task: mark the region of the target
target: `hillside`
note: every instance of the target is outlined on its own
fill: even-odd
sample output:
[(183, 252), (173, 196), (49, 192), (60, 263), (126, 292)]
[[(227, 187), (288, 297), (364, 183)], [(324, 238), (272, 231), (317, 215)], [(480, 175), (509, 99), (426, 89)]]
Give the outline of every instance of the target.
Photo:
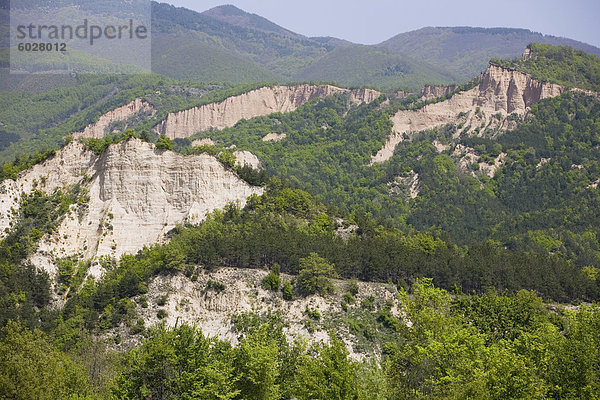
[(527, 45), (532, 42), (574, 47), (600, 57), (600, 49), (584, 43), (569, 39), (544, 35), (524, 29), (500, 28), (444, 27), (426, 27), (418, 30), (400, 34), (377, 45), (385, 48), (409, 55), (417, 60), (426, 62), (443, 69), (460, 81), (467, 80), (483, 71), (491, 58), (509, 59), (520, 56)]
[[(405, 88), (418, 90), (426, 83), (448, 84), (466, 81), (482, 72), (491, 58), (512, 58), (521, 54), (523, 49), (532, 42), (571, 46), (596, 55), (600, 54), (600, 49), (574, 40), (546, 36), (523, 29), (455, 27), (451, 28), (426, 28), (398, 35), (375, 46), (357, 45), (338, 38), (322, 37), (311, 38), (290, 31), (260, 16), (248, 13), (231, 5), (219, 6), (201, 13), (163, 3), (152, 2), (152, 71), (175, 79), (208, 82), (243, 83), (265, 81), (285, 83), (303, 81), (333, 82), (339, 85), (372, 87), (382, 90)], [(114, 64), (113, 60), (128, 60), (126, 64), (134, 64), (138, 58), (135, 51), (115, 53), (114, 49), (98, 48), (98, 54), (105, 54), (107, 59), (77, 54), (71, 61), (60, 55), (35, 68), (45, 68), (69, 65), (69, 69), (79, 72), (131, 71), (132, 67), (128, 65), (124, 67)], [(85, 2), (80, 8), (68, 7), (73, 19), (89, 17), (90, 13), (100, 13), (111, 7), (128, 12), (133, 5), (123, 0), (114, 0), (110, 6)], [(20, 78), (2, 75), (11, 82), (3, 87), (28, 89), (31, 85), (19, 85)], [(28, 5), (33, 16), (41, 17), (34, 1)], [(74, 1), (65, 1), (57, 4), (67, 7)], [(54, 86), (63, 84), (62, 80), (54, 79)], [(6, 60), (0, 60), (0, 66), (6, 66)], [(8, 19), (0, 11), (0, 18)]]
[(492, 61), (507, 68), (517, 69), (529, 74), (539, 80), (559, 84), (564, 86), (600, 92), (600, 57), (566, 46), (553, 46), (545, 44), (531, 43), (526, 49), (522, 58), (510, 60), (502, 60), (496, 59)]
[(348, 86), (369, 86), (389, 90), (405, 87), (416, 89), (422, 87), (428, 83), (436, 83), (441, 84), (451, 82), (453, 78), (443, 70), (424, 63), (420, 63), (408, 57), (398, 53), (370, 46), (354, 45), (342, 45), (302, 69), (293, 76), (296, 81), (326, 81)]
[[(317, 399), (595, 399), (599, 393), (600, 257), (600, 100), (597, 90), (600, 58), (566, 47), (532, 44), (522, 59), (490, 61), (484, 73), (461, 85), (424, 87), (411, 93), (317, 84), (287, 85), (255, 82), (235, 85), (182, 82), (159, 75), (79, 75), (65, 88), (36, 93), (2, 92), (3, 157), (19, 155), (0, 169), (0, 392), (8, 398), (69, 399)], [(204, 15), (160, 4), (165, 50), (170, 36), (195, 34), (197, 50), (222, 37), (218, 54), (251, 76), (268, 70), (270, 61), (281, 59), (275, 48), (283, 39), (302, 42), (297, 54), (325, 48), (323, 71), (333, 74), (339, 67), (350, 78), (373, 70), (368, 78), (393, 89), (396, 76), (381, 78), (380, 70), (425, 79), (411, 62), (388, 51), (362, 46), (323, 47), (332, 39), (297, 38), (265, 20), (225, 6)], [(261, 53), (242, 38), (251, 31), (274, 57), (264, 65), (252, 58)], [(334, 60), (362, 60), (349, 68)], [(54, 149), (28, 157), (33, 149)]]

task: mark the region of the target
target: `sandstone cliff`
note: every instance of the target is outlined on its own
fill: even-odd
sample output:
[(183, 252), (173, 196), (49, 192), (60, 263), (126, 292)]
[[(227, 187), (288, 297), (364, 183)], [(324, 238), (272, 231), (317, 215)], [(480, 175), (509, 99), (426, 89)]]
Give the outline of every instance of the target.
[(16, 181), (8, 180), (0, 184), (0, 231), (8, 228), (12, 217), (11, 208), (18, 209), (22, 192), (30, 193), (36, 187), (49, 193), (59, 188), (78, 183), (87, 188), (90, 197), (86, 213), (80, 217), (75, 209), (67, 216), (53, 236), (43, 238), (38, 252), (33, 258), (34, 263), (54, 274), (53, 258), (76, 254), (85, 259), (105, 255), (117, 257), (125, 253), (135, 253), (145, 245), (150, 245), (163, 240), (166, 232), (184, 221), (199, 222), (212, 210), (221, 208), (230, 202), (245, 203), (245, 199), (252, 194), (261, 194), (264, 189), (250, 186), (224, 167), (213, 157), (205, 154), (186, 156), (171, 152), (158, 150), (151, 144), (134, 139), (110, 146), (102, 155), (96, 155), (74, 140), (53, 158), (22, 173)]
[(464, 132), (472, 132), (478, 128), (482, 131), (490, 127), (501, 130), (509, 127), (506, 115), (514, 113), (524, 115), (531, 106), (542, 99), (557, 96), (566, 91), (562, 86), (551, 83), (545, 83), (534, 80), (529, 75), (513, 70), (506, 69), (496, 65), (490, 65), (481, 78), (479, 85), (470, 90), (458, 93), (444, 101), (428, 105), (416, 111), (408, 110), (398, 111), (391, 119), (393, 123), (393, 131), (383, 148), (372, 158), (371, 163), (383, 162), (389, 159), (393, 154), (396, 145), (412, 132), (416, 132), (435, 128), (450, 123), (461, 123), (466, 127)]
[(113, 110), (101, 116), (97, 122), (89, 125), (81, 132), (72, 133), (75, 138), (102, 138), (107, 134), (106, 129), (112, 124), (116, 122), (125, 121), (139, 113), (154, 113), (154, 110), (152, 106), (138, 98), (128, 104)]
[(248, 119), (277, 112), (291, 112), (308, 101), (315, 98), (323, 98), (338, 93), (348, 93), (351, 101), (357, 104), (373, 102), (381, 93), (371, 89), (364, 89), (348, 90), (329, 85), (298, 85), (296, 86), (285, 86), (265, 87), (236, 96), (230, 97), (219, 103), (213, 103), (175, 113), (169, 114), (166, 119), (155, 127), (156, 132), (167, 136), (172, 139), (189, 137), (198, 132), (212, 128), (221, 129), (232, 126), (242, 119)]
[(424, 101), (437, 98), (443, 97), (448, 95), (457, 89), (459, 87), (456, 85), (443, 86), (437, 85), (428, 85), (423, 88), (421, 95), (421, 101)]

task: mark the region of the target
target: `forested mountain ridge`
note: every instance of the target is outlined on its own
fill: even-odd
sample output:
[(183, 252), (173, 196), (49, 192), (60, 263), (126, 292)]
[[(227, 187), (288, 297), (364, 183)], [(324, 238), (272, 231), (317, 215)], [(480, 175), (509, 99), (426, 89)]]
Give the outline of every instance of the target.
[[(569, 50), (530, 47), (535, 65), (572, 65), (569, 75), (552, 68), (542, 79), (515, 60), (510, 67), (493, 64), (488, 75), (456, 88), (431, 87), (411, 95), (401, 92), (355, 101), (352, 91), (340, 89), (310, 98), (285, 111), (258, 116), (172, 140), (151, 130), (172, 111), (215, 106), (226, 99), (275, 85), (259, 84), (225, 89), (208, 85), (189, 86), (160, 78), (144, 91), (128, 91), (115, 106), (132, 105), (131, 113), (115, 112), (95, 137), (71, 141), (60, 151), (2, 166), (3, 236), (0, 246), (0, 391), (16, 398), (188, 398), (271, 399), (549, 398), (556, 399), (596, 398), (598, 391), (598, 306), (592, 303), (600, 298), (598, 225), (600, 166), (600, 102), (594, 92), (568, 89), (595, 83), (598, 60)], [(465, 101), (465, 93), (478, 93), (470, 98), (469, 109), (450, 109), (451, 122), (406, 131), (386, 161), (370, 162), (393, 133), (397, 113), (427, 112)], [(240, 204), (229, 204), (200, 220), (192, 218), (173, 228), (173, 218), (200, 215), (197, 204), (242, 187), (257, 193)], [(134, 250), (121, 237), (134, 216), (143, 214), (160, 233), (159, 243)], [(79, 131), (98, 118), (72, 120)], [(199, 188), (213, 180), (223, 185), (218, 190)], [(71, 245), (90, 232), (96, 240)], [(99, 243), (105, 257), (93, 257), (93, 248)], [(237, 161), (256, 157), (255, 168)], [(64, 229), (78, 225), (79, 233)]]
[(454, 76), (458, 81), (466, 80), (483, 71), (490, 58), (509, 59), (518, 57), (529, 43), (543, 43), (558, 46), (569, 46), (600, 57), (600, 48), (569, 39), (545, 35), (525, 29), (501, 28), (453, 27), (427, 27), (417, 30), (399, 34), (379, 44), (380, 46), (411, 55), (415, 59), (443, 68)]
[[(418, 89), (426, 83), (446, 84), (465, 81), (483, 71), (490, 58), (511, 58), (519, 55), (527, 44), (536, 42), (570, 46), (596, 55), (600, 54), (600, 49), (578, 41), (539, 34), (524, 29), (459, 27), (449, 28), (428, 28), (400, 34), (377, 45), (360, 45), (335, 38), (310, 38), (291, 31), (255, 14), (251, 14), (230, 5), (216, 7), (201, 13), (152, 1), (152, 71), (176, 79), (210, 82), (241, 83), (264, 81), (287, 83), (306, 80), (325, 81), (346, 86), (361, 85), (388, 90), (402, 88)], [(82, 55), (72, 62), (78, 72), (107, 71), (118, 67), (107, 60), (93, 59), (86, 60)], [(100, 13), (112, 7), (127, 10), (134, 6), (121, 0), (98, 6), (89, 1), (79, 5), (81, 14)], [(6, 80), (14, 81), (8, 88), (19, 87), (20, 78), (3, 75)], [(78, 2), (66, 1), (53, 3), (67, 6)], [(46, 4), (41, 2), (30, 2), (29, 7)], [(6, 56), (2, 61), (4, 66), (9, 62)], [(64, 84), (58, 79), (54, 82), (58, 85)]]

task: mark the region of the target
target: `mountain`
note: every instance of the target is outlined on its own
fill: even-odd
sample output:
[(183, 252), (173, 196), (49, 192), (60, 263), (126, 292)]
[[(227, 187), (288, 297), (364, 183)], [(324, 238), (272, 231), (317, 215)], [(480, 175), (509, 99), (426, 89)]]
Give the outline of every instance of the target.
[[(163, 3), (152, 2), (152, 68), (154, 72), (176, 79), (210, 82), (244, 83), (260, 81), (280, 82), (314, 81), (329, 82), (349, 86), (368, 86), (387, 90), (403, 88), (419, 89), (426, 83), (446, 84), (466, 81), (484, 70), (490, 58), (514, 58), (531, 42), (568, 45), (598, 56), (600, 49), (574, 40), (546, 36), (523, 29), (458, 27), (452, 28), (426, 28), (398, 35), (376, 46), (357, 45), (342, 39), (327, 37), (310, 38), (291, 31), (255, 14), (248, 13), (231, 5), (219, 6), (201, 13)], [(79, 55), (70, 65), (75, 72), (114, 71), (124, 69), (111, 61)], [(85, 1), (80, 7), (69, 7), (69, 13), (82, 18), (115, 7), (124, 0), (113, 0), (108, 6)], [(5, 88), (28, 88), (30, 85), (19, 85), (20, 78), (8, 76), (1, 71)], [(117, 59), (133, 62), (138, 58), (135, 52), (114, 54)], [(42, 9), (34, 5), (46, 3), (40, 0), (27, 5), (33, 15)], [(58, 55), (56, 60), (47, 61), (52, 65), (63, 65), (68, 62)], [(123, 13), (136, 6), (132, 3), (124, 2)], [(111, 50), (98, 47), (99, 54), (111, 54)], [(58, 2), (66, 7), (75, 4), (74, 0)], [(57, 79), (46, 82), (46, 87), (54, 81), (58, 87), (63, 80)], [(3, 57), (0, 66), (6, 66), (8, 57)], [(0, 17), (7, 19), (6, 12), (0, 11)]]
[[(257, 74), (263, 80), (287, 82), (292, 81), (326, 81), (353, 86), (369, 85), (381, 88), (420, 87), (426, 82), (449, 82), (453, 79), (442, 70), (421, 62), (416, 62), (407, 56), (369, 46), (360, 46), (335, 38), (309, 38), (285, 29), (259, 16), (247, 13), (233, 6), (222, 6), (200, 13), (164, 4), (153, 3), (153, 39), (153, 71), (177, 78), (241, 82), (256, 81)], [(185, 54), (173, 63), (173, 54)], [(231, 75), (238, 70), (238, 77)], [(228, 65), (224, 69), (216, 65)]]
[(274, 33), (280, 35), (287, 36), (299, 39), (306, 39), (301, 35), (297, 34), (282, 27), (258, 15), (248, 13), (232, 5), (224, 5), (222, 6), (218, 6), (204, 12), (202, 14), (232, 25), (268, 33)]
[(502, 28), (448, 27), (428, 27), (397, 35), (379, 44), (378, 46), (409, 55), (417, 60), (429, 63), (443, 69), (460, 81), (465, 81), (482, 72), (491, 58), (503, 58), (508, 59), (520, 56), (526, 46), (532, 42), (574, 47), (600, 57), (600, 49), (591, 45), (570, 39), (545, 35), (524, 29)]
[(343, 45), (334, 49), (324, 56), (302, 69), (294, 75), (294, 80), (301, 81), (321, 81), (332, 82), (347, 86), (370, 86), (387, 90), (399, 89), (399, 87), (420, 88), (429, 83), (441, 84), (453, 81), (453, 77), (448, 74), (442, 69), (418, 62), (411, 58), (393, 51), (371, 46), (357, 45)]
[[(372, 89), (348, 89), (322, 84), (281, 85), (260, 83), (233, 86), (181, 82), (158, 75), (78, 75), (71, 87), (36, 94), (2, 92), (1, 129), (48, 141), (65, 138), (61, 149), (3, 164), (0, 175), (0, 391), (6, 398), (41, 399), (177, 398), (280, 399), (542, 398), (561, 399), (594, 398), (598, 384), (600, 306), (600, 135), (599, 58), (571, 48), (532, 44), (518, 60), (492, 60), (483, 74), (462, 85), (432, 86), (410, 93), (400, 91), (386, 95)], [(25, 140), (4, 149), (24, 149)]]

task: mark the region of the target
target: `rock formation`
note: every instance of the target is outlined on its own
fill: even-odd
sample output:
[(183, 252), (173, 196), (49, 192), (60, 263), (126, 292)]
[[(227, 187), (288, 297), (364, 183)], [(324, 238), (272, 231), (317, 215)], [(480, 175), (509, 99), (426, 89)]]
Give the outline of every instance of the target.
[(242, 150), (238, 150), (233, 152), (233, 154), (236, 158), (236, 165), (243, 167), (244, 165), (248, 165), (254, 169), (258, 169), (261, 164), (259, 158), (251, 152)]
[(428, 85), (423, 88), (420, 101), (424, 101), (437, 98), (443, 97), (448, 95), (457, 89), (458, 85), (441, 86), (437, 85)]
[(0, 230), (4, 231), (12, 219), (11, 208), (18, 209), (22, 193), (30, 193), (35, 187), (48, 193), (60, 188), (79, 183), (87, 189), (90, 197), (86, 212), (81, 217), (74, 208), (53, 235), (42, 239), (39, 251), (34, 257), (35, 264), (53, 272), (52, 258), (76, 254), (85, 259), (105, 255), (117, 257), (125, 253), (135, 253), (143, 247), (164, 240), (166, 233), (178, 224), (185, 222), (199, 222), (212, 210), (222, 208), (229, 202), (238, 202), (243, 205), (248, 196), (262, 193), (263, 189), (249, 185), (211, 156), (205, 154), (185, 156), (169, 151), (157, 150), (152, 144), (136, 139), (132, 139), (111, 146), (99, 156), (95, 154), (76, 141), (59, 151), (55, 157), (22, 173), (16, 181), (6, 180), (0, 186)]
[(278, 142), (286, 138), (287, 136), (287, 134), (283, 133), (280, 134), (276, 133), (269, 133), (262, 138), (262, 141), (267, 142), (271, 141), (274, 142)]
[(218, 103), (213, 103), (175, 113), (169, 114), (166, 119), (155, 127), (156, 132), (167, 136), (172, 139), (189, 137), (198, 132), (212, 128), (221, 129), (232, 126), (242, 119), (248, 119), (277, 112), (291, 112), (308, 101), (315, 98), (323, 98), (338, 93), (348, 93), (351, 101), (357, 104), (371, 102), (379, 97), (380, 93), (371, 89), (364, 89), (348, 90), (329, 85), (298, 85), (296, 86), (284, 86), (264, 87), (236, 96), (230, 97)]
[(154, 110), (152, 106), (138, 98), (128, 104), (113, 110), (101, 116), (97, 122), (89, 125), (81, 132), (72, 133), (75, 138), (102, 138), (107, 134), (106, 130), (111, 124), (116, 122), (125, 121), (133, 116), (142, 112), (154, 113)]
[(491, 64), (481, 78), (479, 85), (470, 90), (458, 93), (447, 100), (427, 105), (417, 111), (407, 110), (399, 110), (391, 119), (393, 123), (393, 131), (382, 149), (371, 159), (371, 164), (385, 161), (392, 157), (396, 145), (412, 132), (416, 132), (435, 128), (450, 123), (459, 122), (461, 112), (467, 118), (462, 122), (467, 127), (467, 131), (471, 132), (480, 127), (484, 129), (495, 123), (498, 129), (505, 129), (509, 126), (506, 120), (498, 120), (494, 115), (499, 115), (503, 118), (512, 113), (524, 115), (531, 106), (542, 99), (557, 96), (564, 92), (565, 88), (557, 84), (540, 82), (535, 80), (525, 73)]

